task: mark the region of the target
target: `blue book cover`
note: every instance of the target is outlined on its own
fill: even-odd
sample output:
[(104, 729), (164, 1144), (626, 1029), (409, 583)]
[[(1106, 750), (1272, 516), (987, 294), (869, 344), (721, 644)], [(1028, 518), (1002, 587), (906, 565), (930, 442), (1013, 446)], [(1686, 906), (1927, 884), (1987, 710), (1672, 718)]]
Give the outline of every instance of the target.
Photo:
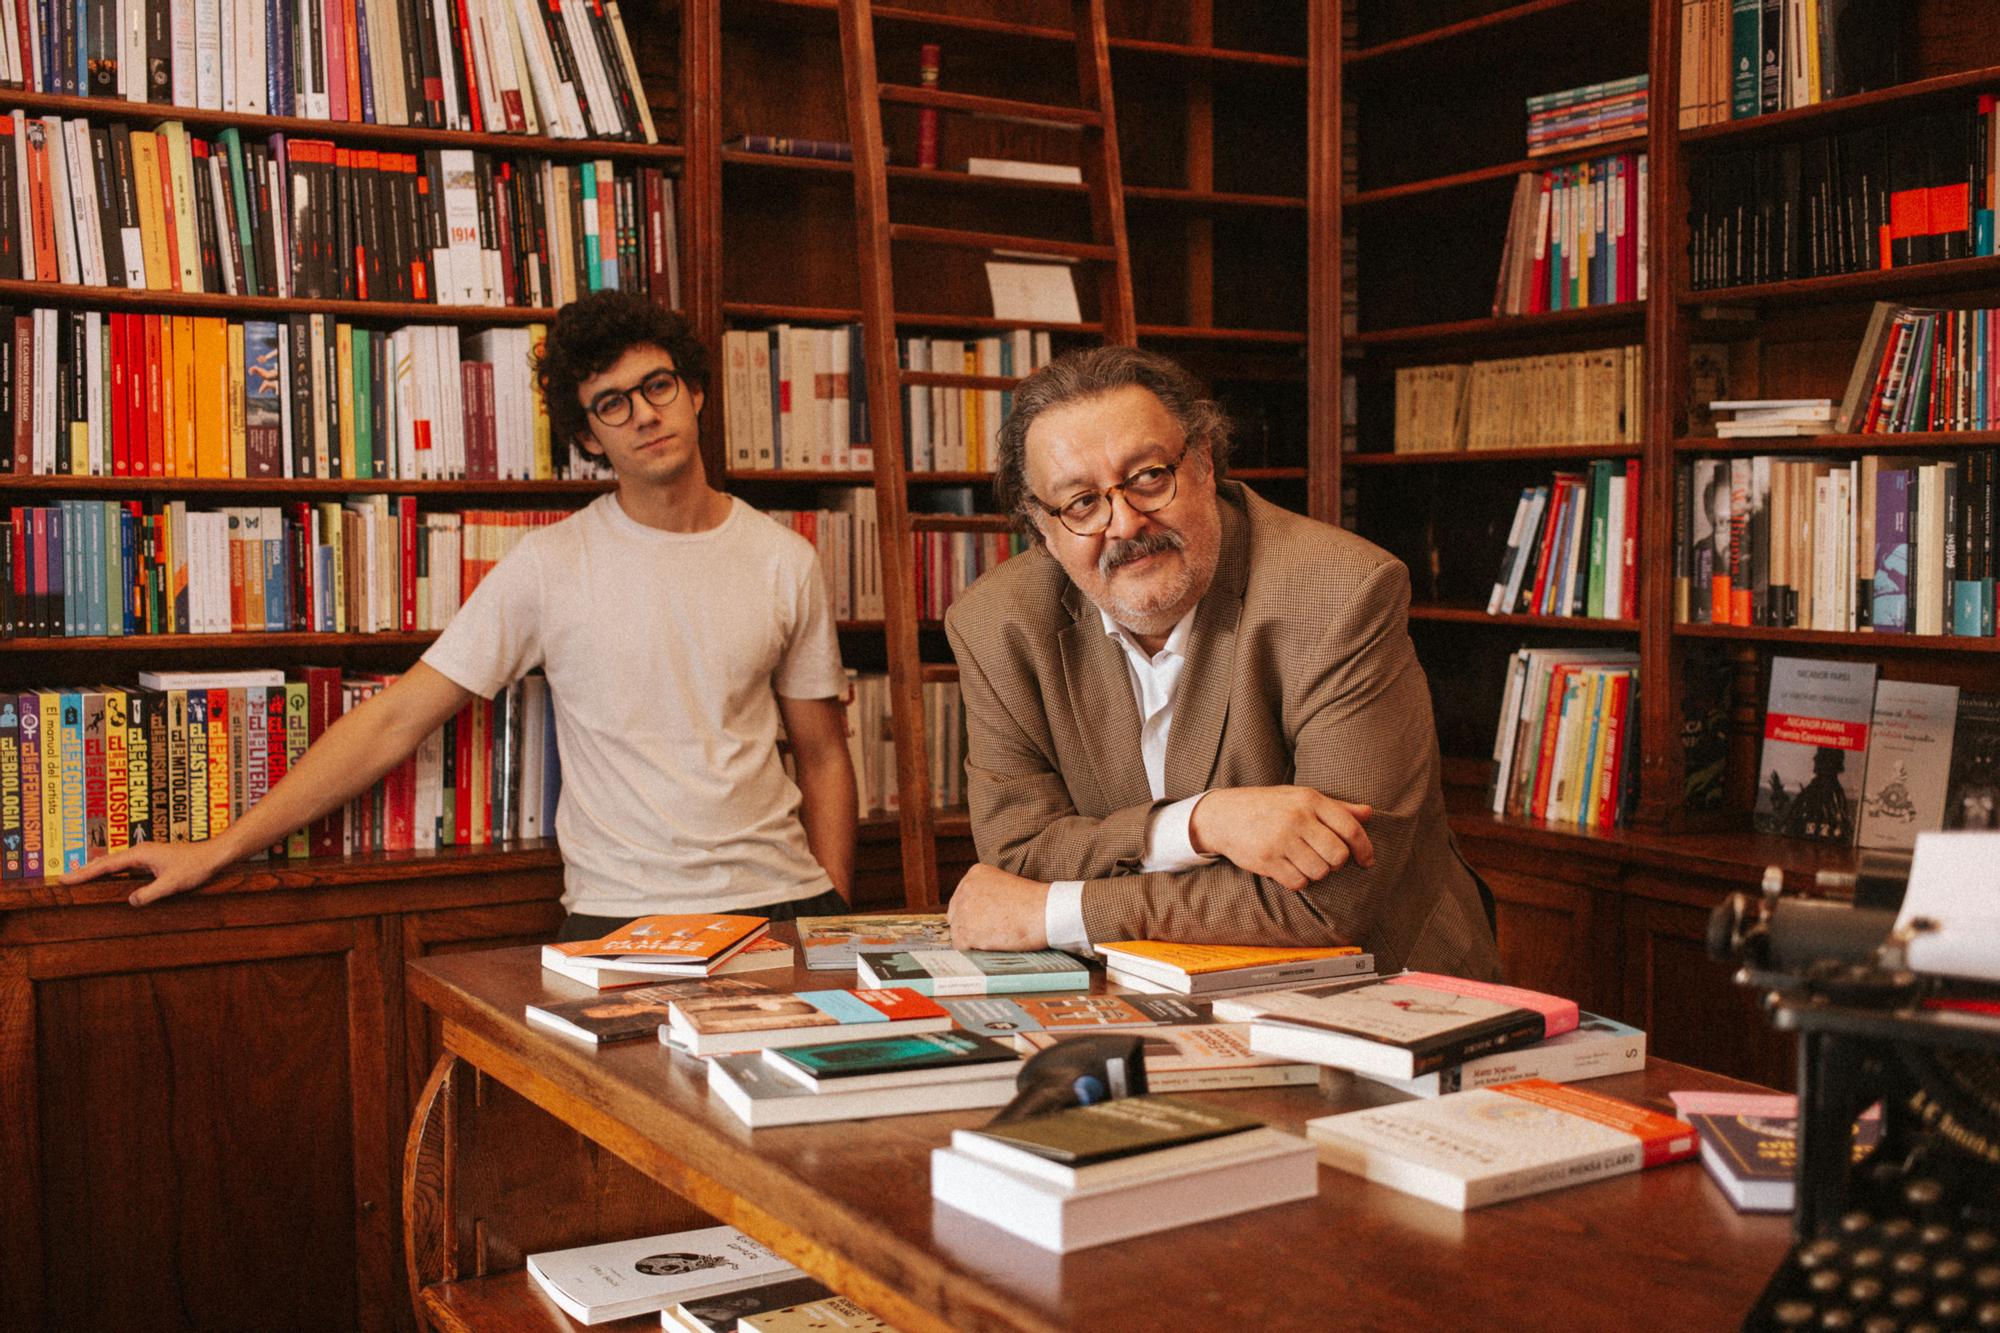
[(1876, 474), (1875, 574), (1871, 600), (1871, 623), (1875, 633), (1899, 633), (1913, 628), (1913, 607), (1909, 598), (1910, 570), (1909, 520), (1912, 472), (1906, 469), (1882, 468)]

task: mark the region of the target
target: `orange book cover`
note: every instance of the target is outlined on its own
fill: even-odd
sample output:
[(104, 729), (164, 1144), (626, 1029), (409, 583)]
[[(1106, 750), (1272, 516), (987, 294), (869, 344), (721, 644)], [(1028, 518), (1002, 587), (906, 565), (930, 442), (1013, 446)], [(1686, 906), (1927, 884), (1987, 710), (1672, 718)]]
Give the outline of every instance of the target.
[(1631, 678), (1627, 672), (1611, 677), (1603, 727), (1599, 773), (1593, 791), (1593, 808), (1588, 824), (1601, 829), (1611, 829), (1615, 823), (1624, 768), (1622, 757), (1626, 747), (1624, 736), (1627, 724)]
[(765, 917), (721, 914), (660, 914), (640, 918), (599, 939), (547, 946), (569, 957), (614, 956), (670, 959), (688, 961), (718, 961), (763, 935), (769, 927)]
[(172, 430), (172, 453), (169, 461), (170, 475), (185, 478), (196, 477), (196, 424), (197, 418), (195, 317), (182, 315), (173, 317), (174, 332), (172, 373), (174, 410), (169, 419)]
[(193, 318), (190, 374), (193, 386), (194, 476), (206, 478), (228, 478), (227, 378), (228, 322), (221, 318)]
[(1528, 1079), (1493, 1086), (1493, 1091), (1583, 1118), (1638, 1138), (1643, 1146), (1642, 1167), (1650, 1167), (1693, 1156), (1696, 1150), (1695, 1131), (1690, 1124), (1637, 1104), (1577, 1087), (1539, 1079)]
[(178, 267), (168, 263), (165, 232), (161, 211), (161, 191), (149, 186), (160, 178), (158, 140), (153, 132), (133, 129), (129, 135), (136, 204), (147, 288), (153, 290), (173, 290), (178, 284)]
[(48, 128), (40, 119), (28, 118), (24, 126), (27, 200), (30, 216), (23, 222), (30, 222), (33, 234), (35, 278), (39, 281), (60, 282), (59, 258), (56, 244), (54, 199), (50, 176)]
[(1362, 951), (1356, 946), (1320, 947), (1283, 947), (1188, 944), (1163, 941), (1142, 940), (1104, 943), (1096, 946), (1101, 953), (1130, 956), (1168, 965), (1190, 974), (1200, 974), (1276, 964), (1355, 955)]
[(242, 631), (249, 627), (245, 570), (244, 535), (242, 531), (242, 511), (238, 509), (226, 510), (228, 539), (230, 621), (232, 631)]
[(1572, 664), (1561, 664), (1552, 669), (1544, 714), (1533, 791), (1528, 801), (1526, 813), (1536, 818), (1544, 817), (1553, 776), (1555, 751), (1563, 703), (1569, 679), (1578, 669)]

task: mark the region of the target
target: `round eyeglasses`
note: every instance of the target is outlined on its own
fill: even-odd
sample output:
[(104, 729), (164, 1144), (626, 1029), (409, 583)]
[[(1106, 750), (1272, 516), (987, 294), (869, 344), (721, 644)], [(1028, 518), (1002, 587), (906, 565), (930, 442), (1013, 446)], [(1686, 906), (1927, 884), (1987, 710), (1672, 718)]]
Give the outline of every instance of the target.
[(1059, 507), (1050, 505), (1031, 495), (1030, 500), (1075, 535), (1087, 537), (1101, 533), (1109, 527), (1113, 512), (1113, 497), (1121, 494), (1134, 513), (1151, 514), (1172, 503), (1176, 495), (1178, 469), (1186, 459), (1185, 449), (1181, 457), (1173, 462), (1146, 467), (1132, 473), (1122, 482), (1106, 489), (1081, 492)]
[(634, 407), (632, 397), (635, 393), (643, 395), (647, 402), (656, 407), (666, 407), (676, 400), (680, 390), (681, 381), (675, 370), (661, 369), (650, 373), (636, 387), (624, 389), (608, 389), (598, 394), (587, 407), (591, 415), (607, 426), (621, 426), (631, 419)]

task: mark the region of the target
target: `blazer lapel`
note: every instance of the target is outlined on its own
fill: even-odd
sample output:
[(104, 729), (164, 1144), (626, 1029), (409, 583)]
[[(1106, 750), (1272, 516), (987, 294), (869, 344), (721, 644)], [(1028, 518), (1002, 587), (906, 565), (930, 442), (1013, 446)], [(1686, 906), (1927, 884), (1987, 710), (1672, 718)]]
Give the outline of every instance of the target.
[(1222, 518), (1221, 552), (1211, 587), (1198, 606), (1186, 649), (1187, 660), (1178, 683), (1164, 769), (1165, 799), (1178, 800), (1208, 789), (1215, 769), (1231, 695), (1238, 628), (1247, 579), (1247, 519), (1226, 482), (1218, 499)]
[(1074, 619), (1059, 637), (1067, 693), (1075, 723), (1090, 759), (1090, 778), (1102, 801), (1104, 814), (1133, 805), (1150, 803), (1151, 796), (1139, 743), (1140, 721), (1122, 651), (1105, 632), (1096, 608), (1071, 583), (1063, 598)]

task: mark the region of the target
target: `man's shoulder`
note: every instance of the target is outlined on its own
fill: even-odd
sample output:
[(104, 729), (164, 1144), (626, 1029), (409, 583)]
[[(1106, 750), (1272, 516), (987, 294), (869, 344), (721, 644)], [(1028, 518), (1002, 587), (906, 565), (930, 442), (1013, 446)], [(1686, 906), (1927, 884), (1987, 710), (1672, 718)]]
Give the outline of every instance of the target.
[(1062, 601), (1070, 582), (1058, 563), (1038, 547), (1014, 554), (986, 573), (954, 598), (946, 613), (947, 626), (970, 643), (1013, 626), (1065, 623), (1071, 618)]
[(1375, 576), (1382, 567), (1400, 563), (1394, 555), (1357, 534), (1277, 506), (1250, 492), (1244, 492), (1250, 539), (1248, 579), (1251, 587), (1281, 588), (1313, 596), (1342, 595)]

